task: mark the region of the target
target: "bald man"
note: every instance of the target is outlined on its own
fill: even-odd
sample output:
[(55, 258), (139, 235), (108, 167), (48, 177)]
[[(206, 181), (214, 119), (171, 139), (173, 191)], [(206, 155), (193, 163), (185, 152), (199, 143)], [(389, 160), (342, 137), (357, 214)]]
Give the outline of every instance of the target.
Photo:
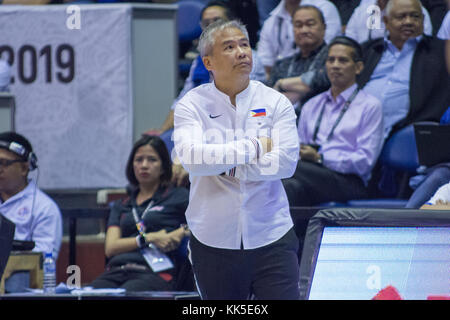
[(386, 26), (387, 34), (382, 38), (366, 42), (363, 46), (365, 67), (359, 78), (359, 84), (364, 87), (365, 91), (379, 99), (382, 103), (384, 119), (384, 138), (401, 128), (418, 121), (434, 121), (438, 122), (450, 104), (450, 96), (449, 92), (450, 82), (445, 66), (445, 42), (440, 39), (423, 34), (423, 17), (420, 0), (391, 0), (387, 5), (384, 20)]

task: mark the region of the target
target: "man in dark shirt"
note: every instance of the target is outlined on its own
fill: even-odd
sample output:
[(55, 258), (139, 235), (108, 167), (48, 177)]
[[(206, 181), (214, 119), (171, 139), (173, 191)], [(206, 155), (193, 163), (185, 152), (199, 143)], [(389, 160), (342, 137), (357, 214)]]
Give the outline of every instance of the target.
[(270, 78), (266, 84), (270, 86), (286, 95), (290, 100), (294, 104), (305, 101), (309, 98), (329, 88), (329, 81), (326, 74), (325, 67), (325, 62), (327, 54), (326, 45), (324, 38), (326, 26), (323, 14), (318, 8), (310, 5), (304, 5), (296, 9), (293, 14), (293, 24), (295, 43), (300, 48), (300, 52), (278, 61), (272, 70)]

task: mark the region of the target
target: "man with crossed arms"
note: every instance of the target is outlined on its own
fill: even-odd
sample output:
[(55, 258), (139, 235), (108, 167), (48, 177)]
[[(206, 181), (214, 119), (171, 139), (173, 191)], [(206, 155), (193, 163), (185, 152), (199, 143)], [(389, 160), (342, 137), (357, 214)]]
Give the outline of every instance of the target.
[(198, 289), (202, 299), (218, 299), (241, 300), (254, 296), (259, 299), (299, 299), (299, 289), (298, 240), (294, 231), (287, 198), (280, 179), (291, 177), (297, 163), (299, 143), (296, 133), (296, 119), (293, 107), (287, 98), (277, 91), (249, 78), (252, 67), (252, 55), (247, 33), (245, 27), (236, 21), (225, 22), (221, 21), (213, 24), (203, 31), (199, 44), (199, 50), (205, 67), (212, 73), (214, 81), (191, 90), (178, 103), (175, 110), (175, 149), (182, 164), (189, 173), (191, 184), (189, 204), (185, 215), (192, 234), (189, 245), (190, 256)]

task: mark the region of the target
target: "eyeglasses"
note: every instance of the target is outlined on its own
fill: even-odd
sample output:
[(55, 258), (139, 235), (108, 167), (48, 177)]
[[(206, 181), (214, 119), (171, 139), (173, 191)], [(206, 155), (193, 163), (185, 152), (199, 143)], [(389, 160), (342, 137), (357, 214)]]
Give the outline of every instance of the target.
[(0, 167), (6, 167), (4, 168), (8, 167), (14, 163), (19, 162), (24, 162), (24, 160), (20, 159), (8, 160), (10, 159), (0, 159)]

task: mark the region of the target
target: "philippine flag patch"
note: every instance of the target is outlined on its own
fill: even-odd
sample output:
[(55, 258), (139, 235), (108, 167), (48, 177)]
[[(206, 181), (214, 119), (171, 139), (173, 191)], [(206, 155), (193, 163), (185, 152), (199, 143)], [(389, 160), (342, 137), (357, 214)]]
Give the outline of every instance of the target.
[(251, 116), (253, 117), (266, 116), (266, 110), (265, 108), (261, 108), (259, 109), (255, 109), (251, 110)]

